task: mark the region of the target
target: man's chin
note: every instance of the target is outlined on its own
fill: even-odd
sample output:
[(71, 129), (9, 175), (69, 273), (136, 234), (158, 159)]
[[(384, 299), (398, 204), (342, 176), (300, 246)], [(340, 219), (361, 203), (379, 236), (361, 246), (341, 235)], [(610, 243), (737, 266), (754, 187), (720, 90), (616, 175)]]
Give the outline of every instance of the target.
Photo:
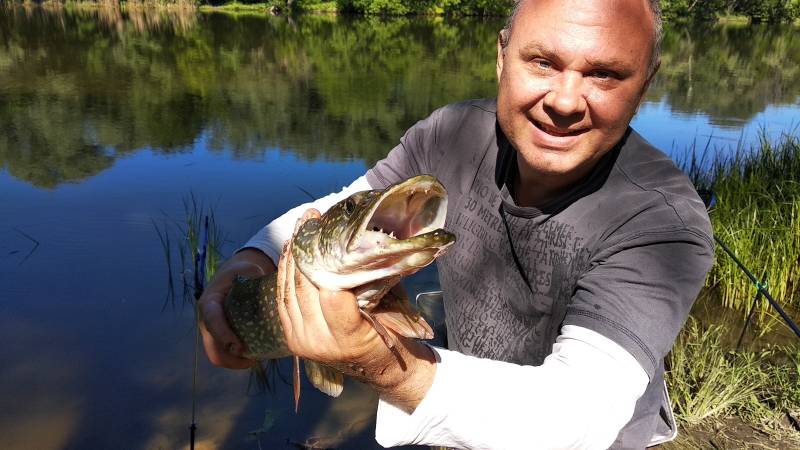
[(582, 172), (583, 161), (576, 160), (577, 149), (558, 150), (539, 148), (532, 152), (527, 154), (520, 152), (521, 158), (518, 159), (519, 169), (523, 179), (534, 180), (537, 178), (560, 178), (564, 181), (568, 182), (580, 177)]

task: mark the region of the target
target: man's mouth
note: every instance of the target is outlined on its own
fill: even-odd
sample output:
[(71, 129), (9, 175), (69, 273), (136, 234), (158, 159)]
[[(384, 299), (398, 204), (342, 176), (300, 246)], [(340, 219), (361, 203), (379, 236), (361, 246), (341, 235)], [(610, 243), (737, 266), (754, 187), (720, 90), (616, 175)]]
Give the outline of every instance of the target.
[(552, 136), (559, 137), (576, 136), (588, 131), (585, 129), (572, 130), (566, 129), (562, 129), (548, 125), (536, 120), (532, 121), (536, 127), (546, 133)]

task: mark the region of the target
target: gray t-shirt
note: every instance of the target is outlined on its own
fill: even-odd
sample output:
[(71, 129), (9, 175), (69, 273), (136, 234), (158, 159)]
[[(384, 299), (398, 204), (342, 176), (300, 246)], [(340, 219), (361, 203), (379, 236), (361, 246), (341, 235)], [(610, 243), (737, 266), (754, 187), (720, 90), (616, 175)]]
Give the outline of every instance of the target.
[(497, 124), (494, 100), (474, 100), (441, 108), (408, 130), (397, 147), (367, 173), (367, 181), (376, 189), (417, 174), (434, 174), (446, 187), (449, 197), (446, 228), (457, 235), (457, 243), (437, 261), (445, 305), (449, 347), (465, 354), (529, 365), (540, 365), (550, 352), (562, 325), (580, 325), (610, 338), (635, 356), (650, 378), (650, 384), (636, 406), (632, 420), (621, 431), (612, 448), (643, 448), (664, 424), (659, 409), (663, 407), (663, 361), (686, 318), (713, 260), (712, 232), (706, 210), (688, 178), (665, 156), (629, 128), (621, 142), (604, 156), (588, 177), (541, 208), (517, 207), (509, 190), (517, 173), (516, 154)]

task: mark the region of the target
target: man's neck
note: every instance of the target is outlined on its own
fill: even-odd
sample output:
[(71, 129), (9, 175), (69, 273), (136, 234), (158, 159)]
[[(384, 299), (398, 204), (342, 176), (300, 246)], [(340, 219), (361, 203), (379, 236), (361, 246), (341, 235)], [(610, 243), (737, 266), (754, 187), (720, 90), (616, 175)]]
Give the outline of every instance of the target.
[(577, 183), (584, 179), (591, 171), (594, 166), (586, 168), (570, 176), (566, 175), (555, 176), (533, 173), (526, 171), (518, 159), (517, 173), (513, 180), (514, 188), (514, 200), (517, 205), (521, 207), (543, 207), (567, 191)]

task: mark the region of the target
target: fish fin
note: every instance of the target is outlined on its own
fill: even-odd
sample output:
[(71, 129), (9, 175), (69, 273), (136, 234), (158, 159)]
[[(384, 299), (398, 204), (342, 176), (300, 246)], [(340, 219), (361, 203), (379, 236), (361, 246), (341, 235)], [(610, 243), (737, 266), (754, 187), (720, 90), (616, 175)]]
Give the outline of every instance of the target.
[(265, 360), (264, 362), (260, 361), (251, 367), (250, 372), (250, 376), (247, 390), (248, 394), (257, 394), (266, 392), (273, 393), (275, 392), (275, 381), (276, 375), (281, 376), (278, 366), (275, 360)]
[(372, 314), (376, 322), (380, 323), (385, 327), (405, 337), (419, 339), (432, 339), (434, 335), (432, 329), (424, 319), (420, 316), (409, 316), (397, 311), (379, 311)]
[(396, 344), (394, 338), (389, 334), (384, 326), (373, 317), (373, 315), (363, 310), (358, 310), (361, 314), (373, 327), (382, 339), (386, 345), (389, 349), (393, 348)]
[(343, 375), (337, 371), (321, 364), (310, 360), (304, 360), (304, 365), (306, 374), (309, 380), (317, 389), (326, 394), (333, 397), (338, 397), (341, 393), (343, 389)]
[(373, 318), (387, 328), (405, 337), (420, 339), (433, 339), (433, 330), (408, 299), (403, 289), (391, 289), (381, 300), (380, 304), (375, 307), (371, 312)]
[(300, 387), (299, 358), (298, 356), (293, 356), (293, 389), (294, 399), (295, 413), (297, 414), (299, 410)]

